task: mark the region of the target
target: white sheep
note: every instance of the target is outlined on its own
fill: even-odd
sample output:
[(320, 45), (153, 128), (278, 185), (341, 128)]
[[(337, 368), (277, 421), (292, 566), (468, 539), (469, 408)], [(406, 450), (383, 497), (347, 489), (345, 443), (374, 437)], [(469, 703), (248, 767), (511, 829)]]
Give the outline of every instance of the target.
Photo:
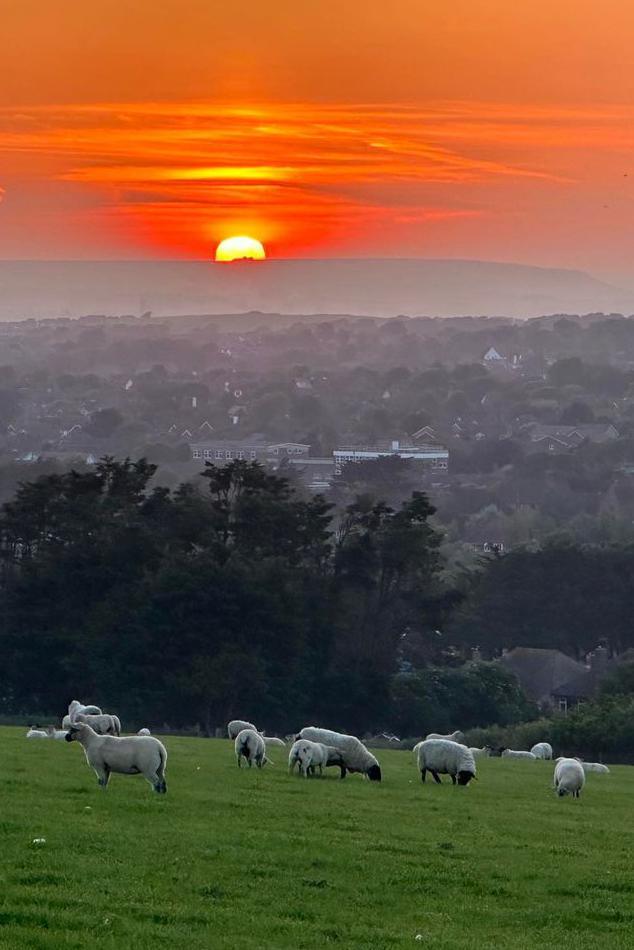
[(72, 700), (68, 708), (68, 712), (71, 718), (77, 713), (83, 713), (89, 715), (102, 715), (102, 709), (95, 705), (86, 705), (76, 700)]
[(455, 742), (461, 744), (464, 742), (464, 734), (461, 730), (457, 730), (452, 733), (447, 735), (432, 733), (428, 734), (425, 738), (425, 740), (438, 739), (443, 739)]
[(319, 771), (323, 775), (323, 767), (339, 766), (341, 770), (341, 778), (345, 778), (346, 770), (342, 753), (336, 748), (306, 739), (297, 739), (289, 752), (289, 771), (292, 775), (296, 764), (299, 765), (299, 770), (306, 778), (309, 774), (314, 774), (318, 767)]
[(531, 747), (531, 751), (538, 759), (549, 760), (553, 759), (553, 750), (551, 744), (547, 742), (539, 742)]
[(26, 734), (26, 738), (33, 739), (44, 739), (49, 738), (48, 731), (31, 726)]
[(67, 734), (67, 730), (63, 729), (57, 729), (53, 726), (47, 726), (46, 728), (47, 736), (52, 739), (57, 740), (64, 740)]
[(421, 779), (424, 783), (426, 779), (426, 772), (430, 771), (436, 783), (441, 783), (440, 774), (449, 774), (453, 780), (451, 784), (465, 786), (476, 777), (476, 764), (472, 753), (466, 746), (447, 739), (433, 739), (423, 741), (420, 745), (418, 751), (418, 767), (421, 773)]
[(102, 735), (120, 736), (121, 726), (118, 717), (109, 714), (93, 715), (81, 713), (76, 713), (74, 717), (71, 716), (71, 725), (78, 722), (88, 724), (97, 734)]
[(501, 752), (501, 757), (516, 759), (526, 759), (534, 761), (538, 758), (533, 752), (521, 750), (513, 750), (506, 748)]
[(381, 770), (377, 759), (356, 737), (316, 727), (304, 727), (296, 738), (306, 739), (336, 748), (341, 754), (346, 771), (362, 773), (372, 781), (381, 781)]
[(276, 737), (272, 737), (262, 736), (266, 746), (286, 747), (286, 743), (283, 739)]
[(137, 735), (142, 736), (150, 736), (151, 732), (149, 728), (145, 727), (142, 728), (137, 731)]
[(136, 736), (118, 737), (107, 735), (98, 735), (88, 723), (78, 721), (72, 724), (66, 737), (67, 742), (77, 741), (82, 745), (88, 763), (96, 773), (100, 787), (106, 789), (112, 772), (123, 774), (142, 774), (158, 794), (165, 794), (167, 790), (165, 775), (167, 752), (163, 744), (153, 736)]
[(581, 763), (573, 758), (560, 757), (556, 761), (554, 773), (554, 786), (559, 797), (569, 794), (578, 799), (581, 791), (585, 783), (585, 773)]
[(235, 739), (242, 730), (248, 729), (257, 733), (258, 731), (255, 725), (247, 721), (233, 720), (227, 724), (227, 730), (229, 739)]
[(266, 757), (265, 743), (261, 735), (255, 730), (250, 728), (241, 730), (236, 737), (234, 745), (238, 766), (241, 767), (241, 761), (244, 756), (250, 768), (254, 762), (259, 769), (269, 761)]
[(580, 761), (585, 774), (591, 772), (601, 774), (610, 774), (610, 769), (605, 764), (599, 763)]

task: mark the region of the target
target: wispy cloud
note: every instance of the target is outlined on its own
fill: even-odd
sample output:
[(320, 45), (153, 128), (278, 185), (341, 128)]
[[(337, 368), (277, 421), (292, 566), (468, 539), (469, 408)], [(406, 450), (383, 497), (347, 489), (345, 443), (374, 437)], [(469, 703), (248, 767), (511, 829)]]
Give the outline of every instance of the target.
[(292, 242), (381, 221), (407, 225), (489, 214), (491, 189), (512, 183), (521, 188), (566, 187), (576, 182), (580, 164), (569, 161), (572, 153), (628, 150), (634, 146), (634, 110), (603, 108), (572, 109), (527, 107), (520, 112), (504, 104), (447, 102), (415, 108), (400, 104), (344, 106), (296, 103), (239, 107), (190, 102), (184, 103), (118, 103), (0, 110), (0, 153), (8, 178), (56, 181), (95, 191), (93, 214), (142, 232), (157, 244), (175, 239), (194, 248), (237, 227), (252, 226), (260, 234)]

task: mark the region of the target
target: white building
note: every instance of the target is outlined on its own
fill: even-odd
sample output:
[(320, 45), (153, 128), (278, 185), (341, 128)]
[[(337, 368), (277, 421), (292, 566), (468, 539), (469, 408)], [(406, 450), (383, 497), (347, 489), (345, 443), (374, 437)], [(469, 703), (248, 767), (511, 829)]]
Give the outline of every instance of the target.
[(372, 447), (361, 447), (345, 446), (334, 450), (335, 474), (340, 474), (344, 465), (350, 462), (357, 462), (369, 460), (374, 460), (384, 457), (394, 456), (423, 463), (431, 470), (441, 472), (447, 471), (449, 454), (448, 450), (443, 446), (435, 444), (428, 444), (401, 446), (398, 440), (392, 442)]

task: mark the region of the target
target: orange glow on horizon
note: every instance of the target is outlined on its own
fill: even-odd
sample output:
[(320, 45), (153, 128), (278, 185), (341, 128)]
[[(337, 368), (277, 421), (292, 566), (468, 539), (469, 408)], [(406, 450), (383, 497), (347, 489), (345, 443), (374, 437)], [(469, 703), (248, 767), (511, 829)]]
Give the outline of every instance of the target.
[(456, 0), (451, 4), (426, 4), (423, 17), (419, 0), (302, 4), (286, 0), (243, 8), (200, 0), (135, 0), (134, 5), (68, 0), (62, 5), (6, 4), (3, 26), (6, 37), (0, 93), (0, 258), (209, 258), (210, 249), (225, 235), (257, 234), (271, 257), (390, 256), (476, 258), (630, 272), (634, 246), (634, 72), (631, 68), (634, 10), (631, 0), (534, 0), (529, 4), (509, 4), (507, 0)]

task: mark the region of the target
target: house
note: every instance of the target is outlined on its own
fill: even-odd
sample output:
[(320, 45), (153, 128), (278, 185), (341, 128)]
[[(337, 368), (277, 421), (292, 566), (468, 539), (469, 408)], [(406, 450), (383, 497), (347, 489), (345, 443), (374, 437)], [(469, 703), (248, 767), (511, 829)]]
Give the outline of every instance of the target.
[(333, 455), (335, 466), (335, 474), (340, 475), (344, 465), (350, 462), (358, 462), (392, 456), (424, 463), (427, 468), (434, 471), (447, 471), (448, 465), (449, 451), (443, 446), (436, 444), (406, 445), (402, 446), (399, 441), (394, 440), (388, 443), (380, 443), (376, 446), (344, 446), (333, 451)]
[(573, 450), (586, 441), (598, 444), (603, 444), (619, 439), (619, 431), (610, 423), (602, 423), (582, 424), (575, 426), (546, 425), (534, 422), (523, 427), (521, 431), (528, 438), (530, 448), (541, 451), (545, 450), (549, 452), (561, 452)]
[(609, 658), (607, 647), (599, 646), (587, 657), (587, 663), (580, 662), (555, 649), (519, 647), (504, 652), (497, 662), (516, 675), (526, 695), (541, 707), (566, 712), (592, 697), (596, 692), (601, 681), (614, 667), (617, 661)]
[(411, 434), (410, 438), (415, 442), (435, 443), (437, 440), (437, 435), (435, 429), (429, 425), (425, 425), (420, 428)]
[(255, 438), (242, 440), (221, 440), (192, 442), (190, 446), (193, 461), (201, 459), (219, 464), (225, 464), (233, 460), (255, 461), (277, 468), (282, 460), (286, 458), (303, 458), (309, 456), (310, 445), (289, 442), (272, 444), (263, 439)]
[(508, 651), (504, 651), (498, 662), (510, 672), (516, 675), (526, 695), (540, 706), (551, 707), (555, 705), (554, 697), (558, 688), (586, 671), (586, 666), (558, 650), (523, 647), (517, 647)]

